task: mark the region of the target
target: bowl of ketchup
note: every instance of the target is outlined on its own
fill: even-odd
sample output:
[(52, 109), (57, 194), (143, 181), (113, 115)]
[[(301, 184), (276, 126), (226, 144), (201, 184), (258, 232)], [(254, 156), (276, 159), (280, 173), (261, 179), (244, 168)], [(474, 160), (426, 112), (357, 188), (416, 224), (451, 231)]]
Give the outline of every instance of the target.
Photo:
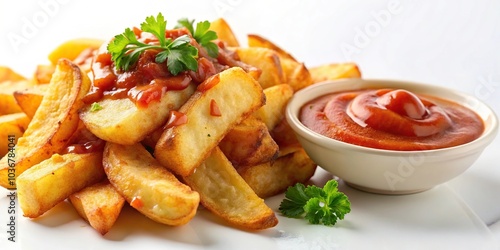
[(488, 106), (474, 97), (448, 88), (413, 82), (390, 80), (345, 79), (336, 81), (318, 83), (298, 91), (289, 102), (286, 109), (286, 118), (302, 146), (308, 154), (320, 167), (337, 176), (351, 186), (365, 191), (384, 194), (407, 194), (421, 192), (450, 180), (462, 173), (471, 166), (496, 136), (498, 129), (498, 118)]

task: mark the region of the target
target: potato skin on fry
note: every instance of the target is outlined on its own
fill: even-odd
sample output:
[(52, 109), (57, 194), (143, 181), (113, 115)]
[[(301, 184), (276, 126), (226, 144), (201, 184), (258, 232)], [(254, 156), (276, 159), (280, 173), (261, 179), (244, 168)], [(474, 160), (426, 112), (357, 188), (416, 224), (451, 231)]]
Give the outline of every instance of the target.
[(184, 178), (185, 182), (195, 190), (199, 192), (203, 206), (212, 212), (233, 225), (246, 230), (260, 230), (273, 227), (277, 225), (278, 221), (273, 211), (265, 204), (263, 199), (259, 198), (254, 192), (236, 171), (229, 161), (218, 147), (216, 147), (202, 165), (199, 166), (193, 174)]
[(21, 209), (26, 217), (35, 218), (40, 216), (60, 202), (64, 200), (74, 193), (89, 185), (91, 185), (101, 180), (104, 176), (104, 172), (102, 166), (102, 152), (95, 152), (86, 154), (67, 154), (63, 155), (55, 154), (50, 158), (34, 166), (21, 174), (16, 180), (17, 184), (19, 201)]
[(105, 146), (103, 160), (104, 169), (110, 182), (115, 188), (127, 201), (133, 207), (140, 212), (154, 221), (168, 225), (176, 226), (186, 224), (193, 218), (196, 213), (200, 198), (198, 193), (179, 181), (175, 176), (157, 162), (145, 148), (141, 144), (127, 145), (121, 145), (108, 142)]
[[(213, 77), (219, 77), (219, 82), (207, 90), (201, 91), (196, 91), (191, 98), (178, 110), (187, 117), (187, 122), (184, 124), (167, 128), (162, 134), (155, 147), (155, 156), (158, 161), (170, 170), (181, 176), (186, 176), (192, 173), (196, 167), (200, 165), (203, 161), (218, 144), (229, 131), (233, 127), (260, 107), (265, 104), (265, 96), (259, 84), (249, 75), (240, 68), (234, 67), (224, 71)], [(213, 99), (220, 106), (221, 116), (215, 116), (210, 114), (210, 104)]]
[(102, 235), (105, 235), (112, 228), (120, 213), (125, 202), (125, 200), (115, 189), (109, 182), (110, 181), (106, 180), (87, 187), (69, 196), (70, 201), (80, 216), (84, 219), (95, 229)]
[[(58, 63), (53, 77), (46, 93), (34, 116), (24, 134), (18, 141), (16, 148), (16, 175), (19, 175), (27, 169), (61, 151), (67, 144), (69, 139), (78, 126), (79, 122), (78, 115), (78, 111), (83, 105), (82, 99), (90, 88), (90, 81), (86, 74), (82, 73), (79, 67), (67, 60), (61, 59)], [(5, 157), (0, 160), (0, 185), (7, 188), (11, 188), (15, 187), (15, 183), (8, 178), (8, 159)]]

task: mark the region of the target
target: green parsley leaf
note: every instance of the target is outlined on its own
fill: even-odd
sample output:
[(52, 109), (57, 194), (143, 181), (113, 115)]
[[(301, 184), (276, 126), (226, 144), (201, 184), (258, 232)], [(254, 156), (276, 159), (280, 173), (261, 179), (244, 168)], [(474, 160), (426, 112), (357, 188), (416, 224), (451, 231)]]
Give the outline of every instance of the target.
[(215, 58), (218, 56), (218, 46), (214, 43), (212, 41), (218, 38), (216, 32), (209, 30), (210, 26), (210, 21), (197, 22), (195, 30), (193, 26), (194, 20), (189, 21), (186, 17), (182, 19), (178, 20), (177, 28), (184, 27), (189, 30), (193, 37), (200, 45), (206, 49), (210, 57)]
[(350, 202), (347, 196), (338, 190), (338, 182), (334, 180), (329, 180), (322, 189), (313, 185), (305, 187), (303, 184), (299, 183), (294, 186), (289, 187), (285, 193), (285, 198), (281, 203), (279, 209), (282, 214), (288, 217), (297, 218), (301, 217), (305, 214), (304, 218), (313, 224), (318, 224), (323, 223), (324, 225), (331, 226), (335, 225), (338, 220), (344, 219), (344, 216), (351, 211), (350, 206)]
[(95, 102), (91, 104), (90, 108), (90, 112), (96, 112), (94, 111), (102, 110), (103, 108), (99, 103)]
[(198, 56), (198, 50), (190, 44), (191, 39), (188, 35), (181, 36), (172, 41), (172, 39), (166, 39), (165, 35), (167, 23), (162, 14), (160, 12), (156, 18), (152, 16), (147, 17), (143, 23), (141, 23), (141, 28), (143, 32), (149, 32), (159, 39), (159, 45), (146, 44), (138, 41), (134, 32), (129, 28), (125, 29), (124, 33), (115, 36), (113, 40), (108, 44), (107, 48), (117, 69), (127, 71), (137, 62), (141, 54), (146, 50), (152, 49), (161, 51), (156, 56), (155, 60), (158, 64), (167, 61), (167, 67), (172, 75), (176, 75), (183, 71), (188, 70), (198, 71), (198, 65), (196, 59)]

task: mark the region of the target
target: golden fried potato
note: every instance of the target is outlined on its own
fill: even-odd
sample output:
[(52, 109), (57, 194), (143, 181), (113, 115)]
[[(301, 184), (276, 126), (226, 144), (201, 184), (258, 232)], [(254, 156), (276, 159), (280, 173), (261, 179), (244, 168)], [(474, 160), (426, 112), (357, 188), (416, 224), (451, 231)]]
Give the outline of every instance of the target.
[(300, 144), (293, 130), (288, 123), (284, 117), (270, 132), (272, 137), (279, 146), (280, 148), (280, 156), (284, 154), (281, 152), (284, 147), (295, 146), (300, 146)]
[(343, 78), (361, 78), (361, 73), (358, 67), (355, 63), (333, 63), (331, 64), (326, 64), (315, 67), (309, 68), (309, 71), (311, 75), (313, 83), (316, 83), (329, 80), (335, 80)]
[[(186, 176), (192, 173), (196, 167), (200, 165), (212, 150), (233, 127), (265, 103), (265, 96), (258, 82), (257, 82), (240, 68), (234, 67), (217, 74), (200, 85), (204, 88), (209, 85), (209, 89), (198, 90), (193, 95), (178, 111), (188, 119), (185, 124), (169, 127), (164, 131), (155, 148), (155, 155), (159, 162), (178, 175)], [(220, 115), (211, 114), (213, 103), (220, 109)]]
[(44, 84), (49, 83), (55, 70), (55, 65), (51, 65), (53, 64), (49, 65), (37, 65), (36, 71), (35, 72), (33, 81), (37, 84)]
[(278, 221), (273, 211), (265, 204), (263, 199), (259, 198), (254, 192), (236, 171), (229, 161), (217, 146), (211, 153), (204, 163), (199, 166), (193, 174), (184, 178), (185, 182), (195, 190), (200, 193), (201, 202), (205, 208), (235, 226), (249, 230), (260, 230), (276, 226)]
[(91, 225), (95, 230), (104, 235), (111, 229), (118, 218), (125, 202), (125, 200), (107, 180), (103, 181), (87, 187), (69, 196), (70, 201), (79, 215)]
[(303, 149), (297, 147), (295, 152), (288, 152), (288, 154), (280, 157), (274, 161), (258, 165), (241, 167), (236, 170), (260, 198), (266, 198), (280, 193), (286, 190), (286, 188), (297, 183), (302, 183), (310, 179), (314, 173), (317, 166), (308, 156)]
[(141, 144), (127, 145), (121, 145), (107, 142), (104, 151), (103, 162), (104, 168), (110, 182), (132, 207), (151, 219), (160, 223), (176, 226), (185, 224), (191, 220), (196, 213), (200, 199), (199, 194), (181, 182), (171, 173), (157, 162), (145, 148)]
[(286, 79), (282, 69), (280, 59), (277, 53), (273, 50), (265, 48), (254, 47), (246, 48), (238, 47), (234, 49), (241, 61), (245, 63), (253, 66), (261, 70), (260, 78), (259, 76), (258, 81), (264, 89), (276, 85), (281, 84), (286, 82)]
[(76, 59), (83, 51), (89, 48), (94, 49), (98, 49), (103, 43), (103, 41), (98, 39), (82, 38), (78, 38), (80, 39), (75, 39), (69, 40), (61, 44), (51, 52), (48, 56), (49, 59), (52, 64), (56, 65), (59, 59), (65, 58), (72, 61)]
[[(85, 95), (90, 87), (90, 81), (85, 73), (84, 75), (79, 68), (68, 60), (62, 59), (57, 65), (56, 70), (50, 84), (49, 88), (40, 105), (24, 134), (18, 141), (16, 148), (16, 174), (20, 175), (27, 169), (61, 151), (66, 145), (69, 139), (78, 126), (79, 122), (78, 115), (78, 111), (83, 105), (82, 99)], [(14, 188), (15, 182), (8, 179), (8, 159), (5, 157), (0, 160), (0, 185), (7, 188)]]
[(266, 125), (270, 132), (284, 117), (285, 108), (289, 100), (292, 96), (294, 92), (291, 86), (287, 84), (280, 84), (264, 89), (264, 93), (266, 97), (266, 104), (257, 110), (253, 115), (255, 117), (263, 121)]
[(290, 54), (269, 40), (261, 36), (254, 34), (248, 34), (247, 37), (248, 46), (251, 47), (256, 47), (267, 48), (276, 51), (280, 57), (281, 58), (286, 58), (293, 61), (297, 60)]
[(272, 138), (265, 124), (260, 120), (253, 117), (249, 117), (237, 125), (226, 134), (219, 144), (221, 150), (235, 167), (240, 166), (255, 165), (274, 160), (278, 155), (279, 148), (275, 141)]
[(10, 81), (14, 82), (27, 80), (26, 79), (26, 78), (13, 70), (11, 68), (3, 66), (0, 66), (0, 83), (6, 81)]
[(64, 200), (74, 193), (101, 180), (105, 176), (102, 164), (102, 152), (95, 152), (86, 154), (68, 154), (62, 155), (56, 154), (25, 171), (17, 177), (16, 181), (20, 206), (25, 217), (35, 218), (40, 216), (60, 202)]
[(7, 80), (9, 81), (0, 82), (0, 115), (16, 113), (22, 112), (21, 108), (18, 105), (13, 95), (15, 91), (23, 90), (32, 86), (31, 82), (24, 80), (17, 81), (13, 81)]
[[(13, 114), (5, 115), (0, 116), (0, 139), (4, 142), (8, 142), (8, 138), (12, 135), (14, 139), (12, 143), (16, 144), (19, 137), (21, 137), (28, 126), (30, 119), (23, 113), (17, 113)], [(8, 152), (8, 143), (0, 143), (0, 155), (3, 156)]]
[(238, 41), (235, 35), (227, 22), (222, 18), (219, 18), (211, 22), (210, 29), (211, 30), (217, 33), (218, 39), (225, 42), (227, 46), (234, 47), (238, 47), (240, 46)]
[(80, 118), (91, 132), (100, 138), (107, 141), (124, 145), (131, 145), (141, 141), (148, 135), (165, 124), (168, 118), (170, 110), (176, 110), (187, 101), (195, 90), (195, 86), (192, 84), (185, 89), (177, 91), (168, 91), (162, 96), (160, 100), (149, 103), (146, 107), (138, 107), (133, 101), (128, 98), (118, 99), (104, 99), (98, 102), (102, 109), (93, 111), (90, 104), (85, 106), (80, 113)]
[(298, 62), (292, 55), (281, 48), (277, 45), (270, 41), (258, 35), (252, 34), (248, 34), (248, 43), (249, 47), (256, 47), (267, 48), (277, 52), (280, 59), (280, 61), (285, 78), (285, 82), (292, 86), (293, 90), (297, 91), (312, 84), (312, 79), (310, 74), (304, 63)]
[(38, 85), (35, 85), (27, 88), (27, 89), (15, 91), (13, 94), (17, 104), (21, 109), (29, 118), (33, 118), (36, 111), (40, 105), (44, 95), (47, 91), (49, 87), (49, 84), (42, 84)]

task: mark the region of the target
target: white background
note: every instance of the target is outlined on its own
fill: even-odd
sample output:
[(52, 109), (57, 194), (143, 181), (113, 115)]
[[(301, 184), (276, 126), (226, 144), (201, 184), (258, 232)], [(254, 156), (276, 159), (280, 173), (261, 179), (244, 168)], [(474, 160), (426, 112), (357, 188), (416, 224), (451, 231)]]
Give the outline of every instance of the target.
[[(115, 1), (108, 3), (101, 1), (71, 1), (40, 0), (36, 1), (0, 1), (0, 65), (7, 65), (27, 76), (32, 74), (36, 64), (47, 63), (46, 55), (61, 42), (72, 38), (91, 37), (106, 39), (122, 32), (124, 28), (140, 24), (147, 15), (155, 15), (161, 11), (170, 22), (169, 27), (174, 25), (175, 20), (184, 17), (199, 20), (211, 20), (222, 16), (229, 22), (242, 44), (246, 43), (246, 34), (253, 33), (263, 35), (289, 51), (308, 66), (315, 66), (323, 63), (353, 61), (358, 64), (365, 78), (380, 78), (401, 79), (450, 87), (474, 95), (492, 107), (496, 113), (500, 115), (500, 0), (459, 1), (406, 1), (400, 0), (356, 1), (344, 0), (326, 1), (279, 1), (265, 0), (253, 1), (231, 0), (189, 1)], [(466, 173), (446, 184), (462, 199), (500, 239), (500, 223), (495, 224), (500, 218), (500, 159), (498, 155), (500, 148), (500, 140), (498, 137), (476, 163)]]

